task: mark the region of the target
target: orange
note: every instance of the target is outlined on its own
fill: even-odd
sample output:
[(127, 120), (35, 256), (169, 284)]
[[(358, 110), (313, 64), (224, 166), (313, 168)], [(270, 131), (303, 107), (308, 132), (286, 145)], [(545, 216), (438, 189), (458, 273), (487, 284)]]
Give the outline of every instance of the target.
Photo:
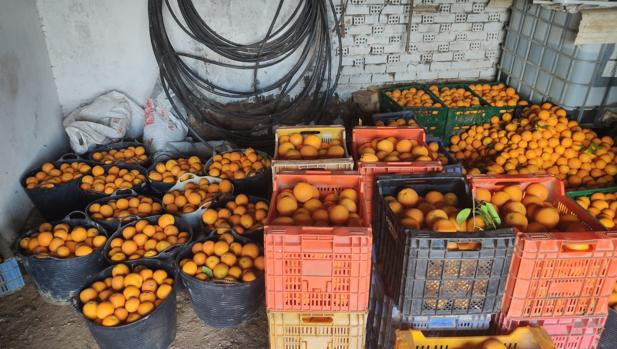
[(528, 225), (528, 221), (524, 214), (518, 213), (520, 212), (510, 212), (505, 215), (504, 219), (504, 223), (509, 226), (514, 227), (520, 230), (521, 231), (526, 231)]
[(349, 218), (349, 212), (345, 206), (341, 205), (336, 205), (329, 209), (329, 218), (333, 225), (342, 225), (346, 223)]
[(546, 201), (548, 198), (548, 189), (541, 184), (537, 183), (531, 183), (525, 190), (525, 192), (530, 195), (532, 195), (538, 198), (542, 201)]
[(254, 259), (258, 257), (259, 255), (259, 247), (254, 243), (247, 243), (242, 247), (242, 251), (241, 255), (249, 257)]
[(438, 232), (457, 232), (457, 228), (455, 224), (449, 219), (437, 218), (432, 225), (432, 230)]
[(114, 307), (112, 303), (107, 301), (99, 303), (96, 310), (96, 317), (101, 320), (114, 313)]
[(97, 302), (93, 301), (90, 301), (85, 303), (82, 309), (82, 311), (85, 317), (91, 320), (93, 320), (97, 319), (97, 310), (98, 306)]
[(229, 251), (229, 245), (226, 241), (222, 241), (220, 240), (216, 242), (214, 246), (214, 253), (219, 257)]
[(295, 197), (285, 196), (286, 197), (279, 198), (276, 207), (279, 214), (284, 216), (291, 215), (298, 207), (297, 201)]
[(313, 198), (313, 193), (316, 188), (311, 185), (311, 184), (304, 182), (299, 182), (294, 186), (293, 190), (293, 194), (297, 200), (298, 201), (304, 203), (308, 201)]
[(172, 286), (167, 284), (163, 284), (158, 288), (156, 292), (156, 296), (160, 299), (164, 299), (168, 297), (168, 295), (172, 292), (173, 288)]
[(511, 198), (511, 197), (507, 192), (503, 191), (498, 191), (494, 193), (493, 194), (491, 200), (492, 203), (498, 208), (499, 208), (512, 199)]
[(559, 222), (560, 217), (558, 210), (552, 207), (544, 207), (537, 210), (534, 214), (534, 220), (537, 222), (550, 229), (554, 228)]
[(164, 228), (169, 225), (171, 225), (175, 223), (175, 221), (174, 217), (170, 214), (164, 214), (159, 217), (157, 222), (160, 227)]
[(480, 201), (491, 202), (492, 195), (490, 191), (486, 189), (482, 188), (475, 188), (474, 191), (475, 199), (476, 201)]
[(441, 192), (435, 191), (428, 191), (424, 196), (425, 201), (431, 204), (435, 204), (444, 202), (445, 201), (445, 197), (444, 196)]
[(419, 196), (416, 191), (410, 188), (406, 188), (402, 190), (397, 194), (397, 201), (401, 204), (407, 207), (415, 206), (418, 202), (419, 198)]

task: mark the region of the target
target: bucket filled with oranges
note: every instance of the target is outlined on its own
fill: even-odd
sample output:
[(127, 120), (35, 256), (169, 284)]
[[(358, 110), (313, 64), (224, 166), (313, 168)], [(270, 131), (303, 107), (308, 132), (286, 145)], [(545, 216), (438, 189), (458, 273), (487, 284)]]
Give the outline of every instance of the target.
[(47, 220), (59, 220), (65, 217), (70, 212), (83, 209), (87, 201), (79, 187), (82, 178), (90, 173), (93, 163), (82, 158), (75, 154), (69, 153), (61, 156), (58, 160), (51, 162), (47, 162), (38, 167), (27, 172), (22, 177), (20, 182), (24, 190), (35, 206)]
[(89, 159), (94, 162), (107, 165), (119, 164), (140, 165), (146, 168), (150, 165), (150, 158), (145, 148), (144, 144), (134, 141), (124, 141), (97, 147), (89, 153)]
[(117, 264), (98, 273), (86, 281), (72, 301), (74, 307), (83, 316), (92, 335), (101, 348), (168, 348), (176, 337), (176, 301), (177, 279), (175, 270), (160, 260), (144, 260), (132, 265)]
[(195, 155), (190, 155), (175, 157), (167, 153), (160, 153), (155, 156), (154, 164), (149, 167), (147, 172), (152, 190), (157, 193), (162, 194), (168, 191), (181, 179), (186, 179), (185, 174), (190, 173), (198, 175), (202, 175), (204, 171), (204, 166), (201, 159)]
[(43, 297), (52, 303), (65, 304), (70, 300), (83, 284), (84, 280), (105, 268), (108, 264), (102, 254), (102, 250), (108, 238), (108, 234), (104, 228), (91, 220), (83, 212), (72, 212), (65, 219), (48, 223), (44, 223), (24, 233), (16, 242), (16, 251), (27, 272)]
[(235, 191), (243, 193), (266, 197), (270, 196), (271, 188), (271, 159), (269, 155), (260, 151), (250, 148), (236, 150), (215, 154), (205, 165), (205, 171), (208, 176), (231, 180), (234, 186)]
[(87, 206), (85, 211), (90, 218), (104, 227), (110, 232), (115, 232), (120, 225), (141, 218), (161, 214), (164, 209), (160, 200), (156, 198), (140, 194), (131, 189), (126, 190), (119, 190), (115, 192), (110, 196), (99, 199), (92, 202)]
[(180, 217), (174, 216), (170, 214), (162, 214), (143, 218), (126, 224), (119, 227), (117, 231), (110, 237), (104, 248), (104, 255), (111, 263), (128, 262), (146, 259), (173, 259), (181, 246), (191, 241), (193, 237), (192, 229), (188, 223)]
[(119, 190), (133, 190), (139, 193), (145, 193), (148, 188), (148, 182), (146, 178), (146, 172), (143, 167), (136, 165), (94, 165), (89, 173), (81, 177), (79, 187), (86, 201), (89, 202), (108, 196)]
[(191, 173), (187, 173), (164, 195), (162, 201), (166, 212), (178, 215), (185, 219), (193, 228), (199, 227), (203, 212), (214, 202), (223, 195), (229, 195), (233, 193), (234, 188), (231, 180), (207, 176), (198, 176)]
[(230, 230), (239, 235), (261, 241), (263, 237), (263, 230), (267, 217), (269, 206), (268, 201), (262, 198), (241, 194), (236, 195), (229, 195), (222, 197), (205, 210), (201, 216), (201, 220), (203, 224), (202, 231), (206, 232), (207, 237), (211, 233), (222, 234)]
[(219, 328), (226, 327), (236, 327), (253, 316), (261, 306), (264, 298), (264, 278), (263, 273), (265, 265), (262, 246), (244, 237), (239, 236), (232, 232), (226, 232), (192, 244), (183, 248), (176, 258), (176, 263), (179, 270), (179, 277), (189, 292), (194, 310), (200, 319), (210, 326)]

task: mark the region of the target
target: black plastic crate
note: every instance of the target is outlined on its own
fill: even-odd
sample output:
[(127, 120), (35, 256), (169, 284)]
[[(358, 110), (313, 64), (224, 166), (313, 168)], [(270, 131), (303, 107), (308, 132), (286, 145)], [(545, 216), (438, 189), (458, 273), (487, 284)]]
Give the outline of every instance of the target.
[(614, 349), (617, 345), (617, 313), (614, 309), (609, 307), (608, 313), (608, 317), (605, 323), (604, 329), (600, 338), (598, 346), (598, 349)]
[[(407, 121), (412, 120), (417, 123), (416, 114), (409, 110), (405, 110), (403, 111), (397, 111), (380, 113), (372, 114), (371, 116), (372, 126), (387, 126), (389, 122), (400, 119)], [(377, 125), (378, 122), (381, 122), (385, 125)], [(404, 125), (400, 127), (405, 127)]]
[[(502, 229), (491, 231), (464, 233), (440, 233), (402, 228), (382, 197), (389, 195), (395, 195), (403, 188), (410, 187), (422, 195), (431, 190), (456, 193), (459, 197), (459, 207), (472, 207), (470, 189), (464, 177), (445, 174), (426, 176), (384, 176), (378, 178), (377, 184), (383, 217), (380, 221), (381, 238), (378, 253), (378, 262), (383, 272), (385, 288), (390, 291), (402, 316), (406, 316), (468, 315), (497, 314), (500, 310), (505, 284), (508, 276), (515, 240), (515, 235), (512, 229)], [(482, 246), (477, 250), (447, 250), (448, 242), (479, 242)]]

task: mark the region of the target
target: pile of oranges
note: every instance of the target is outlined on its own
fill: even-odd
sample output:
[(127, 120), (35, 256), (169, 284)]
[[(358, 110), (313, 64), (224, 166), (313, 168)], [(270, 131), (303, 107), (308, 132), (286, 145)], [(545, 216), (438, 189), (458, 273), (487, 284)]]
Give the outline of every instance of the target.
[(585, 209), (601, 223), (606, 229), (613, 229), (617, 224), (617, 193), (594, 193), (590, 196), (585, 196), (577, 197), (575, 200), (579, 205)]
[(493, 106), (501, 107), (508, 106), (524, 106), (528, 105), (528, 101), (521, 100), (515, 89), (511, 87), (509, 87), (502, 83), (494, 84), (495, 85), (477, 83), (479, 84), (472, 84), (468, 86), (471, 89), (488, 103)]
[(166, 161), (162, 161), (155, 164), (154, 170), (149, 171), (148, 175), (149, 179), (156, 182), (171, 183), (176, 183), (181, 178), (183, 174), (188, 173), (200, 174), (203, 170), (203, 165), (198, 156), (191, 156), (188, 158), (184, 158), (170, 159)]
[(283, 135), (279, 136), (277, 154), (279, 159), (290, 160), (308, 159), (341, 158), (345, 156), (345, 150), (341, 140), (334, 139), (327, 143), (322, 141), (322, 138), (315, 134), (303, 135), (299, 133), (295, 133), (288, 135)]
[(581, 128), (578, 122), (567, 119), (566, 111), (549, 103), (533, 105), (525, 109), (521, 119), (512, 119), (511, 114), (505, 113), (500, 121), (496, 116), (489, 123), (471, 127), (461, 134), (452, 136), (449, 151), (463, 163), (469, 174), (485, 173), (490, 174), (552, 174), (565, 181), (568, 188), (584, 188), (603, 187), (612, 185), (617, 174), (617, 166), (615, 159), (617, 148), (610, 137), (599, 137), (594, 131)]
[(120, 189), (130, 189), (139, 186), (145, 182), (145, 176), (136, 169), (122, 168), (114, 165), (108, 168), (107, 170), (101, 166), (97, 165), (92, 167), (91, 174), (82, 177), (80, 187), (82, 190), (103, 193), (109, 195)]
[(144, 162), (149, 159), (143, 146), (129, 146), (129, 147), (117, 149), (111, 149), (107, 151), (100, 151), (92, 153), (91, 158), (95, 161), (105, 164), (123, 163), (130, 164), (139, 164)]
[(227, 194), (231, 193), (233, 186), (229, 180), (223, 180), (219, 183), (212, 183), (206, 178), (202, 178), (196, 183), (187, 183), (182, 190), (174, 190), (165, 194), (162, 199), (163, 204), (167, 212), (174, 213), (178, 212), (185, 213), (190, 213), (195, 211), (202, 204), (212, 200), (221, 194)]
[(250, 202), (248, 196), (244, 194), (239, 194), (234, 198), (226, 202), (223, 207), (215, 208), (208, 208), (202, 215), (202, 221), (211, 229), (216, 230), (218, 234), (223, 234), (231, 229), (238, 234), (242, 234), (246, 232), (253, 231), (263, 227), (266, 221), (268, 213), (268, 206), (266, 202), (262, 201), (258, 201), (254, 203)]
[(151, 198), (143, 195), (137, 195), (116, 199), (112, 199), (103, 203), (92, 203), (88, 208), (88, 212), (91, 217), (98, 220), (115, 221), (119, 221), (129, 216), (133, 216), (145, 217), (158, 214), (162, 212), (162, 207), (160, 203), (155, 201)]
[(123, 228), (121, 233), (121, 237), (116, 237), (111, 240), (108, 256), (112, 261), (134, 260), (145, 257), (153, 257), (175, 245), (186, 243), (190, 237), (188, 232), (181, 231), (179, 227), (175, 225), (175, 218), (170, 214), (164, 214), (158, 217), (157, 224), (152, 224), (145, 220), (140, 220), (135, 223)]
[[(581, 220), (576, 215), (561, 213), (549, 199), (549, 191), (545, 186), (539, 183), (533, 183), (528, 185), (523, 189), (517, 184), (507, 186), (499, 190), (490, 190), (478, 187), (474, 188), (473, 192), (475, 201), (491, 203), (496, 208), (500, 215), (502, 222), (505, 226), (516, 228), (523, 232), (543, 232), (558, 231), (569, 232), (567, 231), (578, 232), (586, 231), (589, 229), (579, 221)], [(481, 220), (478, 223), (481, 227), (483, 223)]]
[(253, 148), (248, 148), (241, 152), (237, 151), (228, 152), (214, 155), (210, 164), (207, 170), (209, 176), (222, 178), (225, 179), (233, 179), (238, 180), (254, 176), (264, 171), (271, 166), (270, 160), (257, 153)]
[(49, 189), (61, 184), (69, 182), (82, 177), (91, 170), (91, 166), (86, 163), (80, 162), (62, 163), (57, 167), (53, 164), (48, 162), (42, 165), (40, 171), (36, 172), (34, 176), (26, 177), (25, 184), (27, 189), (33, 189), (38, 188)]
[(394, 119), (387, 122), (387, 124), (383, 122), (385, 121), (379, 120), (375, 122), (375, 126), (399, 127), (405, 127), (407, 126), (412, 127), (416, 127), (418, 126), (417, 122), (413, 119), (410, 119), (406, 120), (403, 118), (397, 118), (399, 119)]
[(144, 266), (135, 266), (132, 271), (124, 264), (118, 264), (113, 267), (111, 276), (99, 281), (94, 282), (79, 293), (79, 297), (82, 304), (82, 312), (85, 317), (101, 325), (109, 327), (132, 323), (149, 314), (157, 307), (172, 293), (174, 281), (163, 268), (154, 270)]
[(442, 107), (442, 105), (432, 99), (430, 95), (423, 90), (414, 88), (400, 90), (398, 89), (384, 93), (389, 97), (398, 103), (399, 105), (407, 107)]
[(66, 223), (60, 223), (53, 226), (49, 223), (43, 223), (38, 227), (38, 232), (23, 238), (19, 242), (19, 246), (29, 255), (35, 255), (39, 257), (53, 256), (59, 258), (66, 258), (86, 256), (90, 254), (96, 249), (100, 248), (107, 242), (107, 237), (94, 227), (86, 227), (78, 225), (72, 226)]
[(359, 162), (372, 163), (382, 161), (389, 162), (412, 161), (431, 161), (440, 160), (444, 164), (448, 163), (447, 157), (443, 154), (439, 154), (439, 144), (435, 142), (427, 144), (423, 144), (415, 140), (403, 139), (398, 139), (395, 137), (389, 137), (385, 138), (376, 138), (369, 142), (362, 144), (358, 147), (358, 153), (360, 157)]
[(264, 258), (257, 244), (251, 242), (245, 243), (236, 242), (231, 234), (226, 233), (219, 236), (217, 241), (210, 240), (193, 244), (192, 249), (193, 254), (191, 258), (182, 259), (179, 264), (183, 273), (203, 281), (212, 280), (225, 280), (233, 282), (250, 282), (255, 280), (259, 274), (263, 272), (265, 265)]
[(480, 106), (481, 104), (479, 98), (469, 91), (464, 88), (451, 88), (446, 86), (439, 89), (439, 87), (435, 85), (431, 85), (429, 89), (432, 93), (441, 99), (447, 107), (465, 107)]
[(289, 226), (293, 225), (304, 226), (337, 226), (360, 227), (363, 223), (359, 213), (359, 199), (358, 192), (352, 188), (347, 188), (337, 192), (322, 193), (316, 187), (309, 183), (303, 182), (299, 182), (292, 188), (285, 188), (276, 195), (276, 208), (278, 216), (268, 223), (271, 225), (282, 225)]
[(427, 229), (437, 232), (455, 232), (478, 231), (472, 218), (459, 225), (456, 220), (456, 216), (462, 210), (459, 206), (459, 199), (457, 195), (451, 192), (443, 193), (439, 191), (430, 191), (421, 196), (413, 188), (404, 188), (397, 193), (396, 197), (392, 196), (385, 196), (384, 199), (395, 216), (397, 216), (400, 224), (404, 227), (418, 230), (421, 229)]

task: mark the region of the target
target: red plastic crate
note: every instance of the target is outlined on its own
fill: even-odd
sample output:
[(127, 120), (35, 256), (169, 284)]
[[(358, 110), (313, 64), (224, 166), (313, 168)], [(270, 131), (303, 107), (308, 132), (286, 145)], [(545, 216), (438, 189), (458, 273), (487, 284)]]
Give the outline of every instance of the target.
[[(268, 311), (323, 311), (350, 312), (367, 311), (368, 305), (371, 271), (372, 232), (369, 224), (365, 219), (362, 227), (265, 226), (264, 247), (265, 252), (266, 300)], [(353, 188), (358, 192), (360, 216), (364, 217), (364, 192), (361, 185), (361, 177), (354, 172), (306, 171), (304, 172), (292, 172), (276, 175), (274, 189), (269, 212), (268, 221), (272, 221), (276, 216), (276, 197), (280, 190), (292, 187), (297, 183), (303, 181), (313, 184), (322, 192), (336, 192), (346, 188)]]
[(420, 128), (375, 127), (357, 127), (353, 129), (352, 144), (352, 153), (356, 162), (358, 171), (362, 176), (363, 185), (366, 199), (367, 217), (371, 219), (374, 208), (375, 200), (374, 196), (375, 190), (375, 177), (388, 174), (420, 174), (430, 172), (441, 172), (443, 167), (440, 161), (414, 162), (387, 162), (383, 161), (371, 163), (365, 163), (361, 162), (358, 150), (361, 145), (371, 141), (376, 138), (394, 137), (400, 140), (402, 139), (415, 140), (419, 143), (426, 146), (426, 137), (424, 129)]
[(548, 333), (557, 349), (596, 349), (598, 345), (606, 320), (607, 316), (596, 316), (592, 317), (549, 318), (533, 319), (502, 317), (500, 321), (500, 330), (504, 332), (508, 332), (520, 326), (540, 326)]

